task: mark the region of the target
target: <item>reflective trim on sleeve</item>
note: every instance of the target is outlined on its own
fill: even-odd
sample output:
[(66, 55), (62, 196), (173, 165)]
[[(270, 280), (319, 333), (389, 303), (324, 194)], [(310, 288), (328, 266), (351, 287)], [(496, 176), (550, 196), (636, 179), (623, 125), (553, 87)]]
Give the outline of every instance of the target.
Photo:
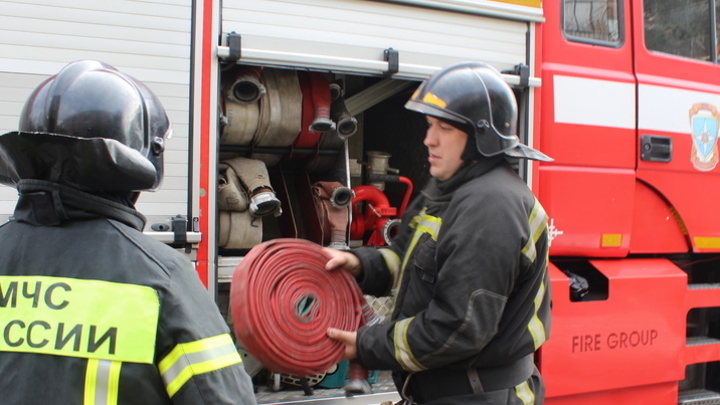
[(86, 370), (83, 405), (116, 405), (118, 402), (120, 374), (122, 362), (116, 361), (92, 359), (88, 359)]
[(426, 370), (427, 368), (421, 365), (417, 360), (410, 349), (407, 337), (407, 333), (410, 323), (414, 320), (414, 316), (400, 321), (395, 324), (393, 334), (395, 353), (395, 358), (404, 370), (415, 372)]
[(383, 257), (387, 267), (393, 277), (393, 281), (392, 288), (397, 288), (398, 278), (400, 270), (400, 258), (395, 252), (390, 249), (386, 248), (377, 249)]
[(526, 381), (514, 387), (515, 389), (515, 393), (517, 397), (521, 401), (523, 405), (533, 405), (535, 400), (535, 396), (530, 387), (527, 381)]
[(170, 397), (174, 396), (192, 377), (224, 368), (242, 361), (229, 334), (224, 334), (196, 341), (179, 344), (159, 363), (159, 370), (165, 383), (167, 391)]
[(546, 341), (546, 337), (544, 325), (538, 315), (541, 306), (545, 296), (546, 286), (544, 280), (540, 286), (534, 299), (534, 312), (533, 316), (528, 324), (528, 329), (533, 339), (534, 345), (536, 350)]
[(530, 229), (530, 236), (524, 247), (522, 249), (522, 254), (524, 255), (533, 263), (536, 259), (537, 253), (536, 248), (536, 244), (546, 229), (548, 218), (542, 206), (536, 198), (535, 203), (531, 212), (528, 222)]

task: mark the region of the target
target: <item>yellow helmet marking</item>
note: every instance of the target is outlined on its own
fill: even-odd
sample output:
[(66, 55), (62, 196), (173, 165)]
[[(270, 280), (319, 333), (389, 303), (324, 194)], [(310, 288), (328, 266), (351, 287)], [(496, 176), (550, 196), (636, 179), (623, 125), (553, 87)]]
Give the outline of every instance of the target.
[(432, 93), (428, 93), (423, 97), (423, 101), (430, 104), (435, 105), (441, 108), (445, 108), (447, 104), (446, 102)]

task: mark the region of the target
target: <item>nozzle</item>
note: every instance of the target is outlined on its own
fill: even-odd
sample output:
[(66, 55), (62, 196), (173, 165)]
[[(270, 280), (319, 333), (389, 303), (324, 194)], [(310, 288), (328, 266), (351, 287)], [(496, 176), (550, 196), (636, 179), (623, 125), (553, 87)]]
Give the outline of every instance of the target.
[(357, 121), (348, 111), (345, 103), (344, 98), (340, 97), (332, 103), (331, 114), (333, 118), (337, 123), (337, 134), (342, 138), (346, 138), (352, 136), (357, 130)]
[(330, 197), (330, 201), (333, 207), (338, 208), (343, 208), (349, 206), (352, 200), (355, 195), (352, 189), (345, 187), (337, 187), (334, 188)]

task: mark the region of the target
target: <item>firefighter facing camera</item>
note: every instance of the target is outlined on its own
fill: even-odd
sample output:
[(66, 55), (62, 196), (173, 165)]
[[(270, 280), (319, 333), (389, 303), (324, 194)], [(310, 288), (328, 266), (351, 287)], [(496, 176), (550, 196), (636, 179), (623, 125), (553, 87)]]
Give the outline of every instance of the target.
[(13, 218), (0, 227), (0, 293), (3, 312), (0, 342), (0, 390), (6, 403), (78, 404), (83, 403), (154, 404), (255, 404), (253, 389), (224, 321), (186, 256), (142, 233), (146, 218), (133, 208), (141, 190), (155, 190), (161, 184), (164, 146), (171, 133), (171, 125), (159, 100), (144, 84), (102, 62), (86, 60), (71, 63), (35, 88), (22, 110), (18, 131), (0, 135), (0, 182), (18, 189), (19, 197)]
[(431, 180), (403, 215), (401, 228), (392, 245), (380, 248), (362, 247), (347, 251), (324, 248), (333, 258), (325, 266), (328, 271), (346, 270), (355, 276), (364, 293), (375, 296), (394, 294), (394, 306), (388, 321), (378, 325), (360, 327), (357, 332), (329, 329), (327, 334), (345, 344), (345, 359), (357, 359), (364, 368), (372, 370), (392, 370), (395, 384), (405, 404), (497, 404), (516, 405), (541, 404), (544, 400), (544, 385), (534, 362), (534, 352), (547, 340), (550, 324), (550, 295), (547, 268), (548, 248), (547, 215), (529, 188), (513, 169), (507, 158), (521, 158), (546, 161), (551, 159), (540, 152), (520, 143), (516, 133), (517, 105), (511, 89), (495, 69), (482, 63), (463, 63), (443, 69), (424, 81), (406, 104), (406, 108), (424, 114), (428, 124), (423, 144), (427, 147)]

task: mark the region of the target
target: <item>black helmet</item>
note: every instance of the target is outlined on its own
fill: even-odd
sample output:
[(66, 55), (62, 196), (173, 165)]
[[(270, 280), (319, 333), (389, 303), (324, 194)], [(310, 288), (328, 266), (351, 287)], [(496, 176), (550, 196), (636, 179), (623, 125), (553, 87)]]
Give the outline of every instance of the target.
[(142, 83), (102, 62), (85, 60), (71, 63), (38, 86), (27, 100), (21, 114), (18, 131), (0, 135), (0, 183), (13, 186), (21, 179), (37, 179), (53, 181), (90, 191), (130, 191), (153, 190), (159, 186), (163, 176), (163, 153), (165, 140), (171, 136), (171, 126), (165, 111), (157, 97)]
[(521, 144), (517, 135), (517, 103), (511, 89), (499, 72), (487, 64), (471, 62), (458, 64), (442, 69), (431, 76), (420, 85), (406, 104), (405, 108), (451, 122), (474, 137), (474, 143), (479, 153), (484, 156), (493, 156), (503, 154), (514, 157), (548, 161), (553, 160), (538, 151)]

